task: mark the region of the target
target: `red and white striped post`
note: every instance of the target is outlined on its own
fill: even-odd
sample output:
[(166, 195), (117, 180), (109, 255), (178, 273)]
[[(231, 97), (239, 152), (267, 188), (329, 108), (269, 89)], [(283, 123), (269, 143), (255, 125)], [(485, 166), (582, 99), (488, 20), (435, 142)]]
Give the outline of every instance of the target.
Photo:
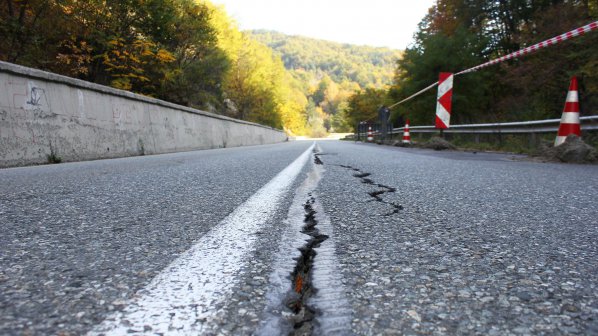
[(450, 121), (452, 106), (453, 80), (455, 76), (451, 73), (446, 73), (444, 72), (439, 74), (438, 90), (437, 103), (435, 124), (437, 129), (443, 130), (444, 129), (448, 129), (450, 126)]
[(563, 112), (559, 128), (555, 142), (555, 147), (564, 143), (568, 135), (573, 134), (581, 137), (580, 116), (580, 110), (577, 77), (572, 77)]
[(407, 120), (404, 127), (404, 131), (403, 136), (402, 143), (407, 144), (411, 144), (411, 141), (409, 129), (409, 120)]

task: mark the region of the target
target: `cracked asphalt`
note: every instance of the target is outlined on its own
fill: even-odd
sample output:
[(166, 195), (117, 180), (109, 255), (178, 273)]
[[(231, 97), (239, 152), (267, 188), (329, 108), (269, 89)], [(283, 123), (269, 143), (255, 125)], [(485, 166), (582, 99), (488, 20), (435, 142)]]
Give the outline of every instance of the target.
[[(319, 160), (324, 171), (313, 193), (319, 212), (326, 217), (327, 255), (334, 255), (336, 279), (323, 277), (317, 281), (316, 296), (326, 297), (326, 281), (334, 282), (334, 289), (341, 291), (350, 311), (350, 325), (339, 334), (437, 335), (450, 334), (485, 335), (598, 335), (598, 166), (553, 164), (514, 161), (510, 155), (432, 151), (330, 141), (318, 141), (319, 153), (305, 167), (293, 185), (296, 190)], [(122, 309), (149, 281), (195, 242), (300, 155), (312, 142), (292, 142), (278, 145), (225, 149), (111, 160), (0, 170), (0, 335), (77, 335), (87, 333), (113, 311)], [(279, 213), (262, 225), (249, 265), (241, 268), (233, 296), (218, 307), (218, 316), (205, 334), (254, 335), (263, 323), (276, 260), (281, 260), (280, 244), (293, 228), (288, 217), (294, 194), (285, 195)], [(315, 255), (314, 268), (325, 271)], [(281, 301), (280, 318), (287, 316)]]
[[(386, 147), (364, 144), (321, 142), (322, 159), (326, 171), (317, 191), (333, 225), (343, 282), (347, 288), (354, 315), (352, 329), (355, 334), (439, 335), (446, 334), (509, 335), (598, 335), (598, 166), (543, 164), (513, 161), (509, 155), (442, 152)], [(372, 200), (370, 193), (380, 190), (379, 186), (362, 183), (347, 166), (358, 169), (376, 183), (395, 188), (395, 192), (382, 194), (383, 202)], [(384, 216), (390, 209), (388, 202), (401, 205), (402, 209), (392, 216)]]

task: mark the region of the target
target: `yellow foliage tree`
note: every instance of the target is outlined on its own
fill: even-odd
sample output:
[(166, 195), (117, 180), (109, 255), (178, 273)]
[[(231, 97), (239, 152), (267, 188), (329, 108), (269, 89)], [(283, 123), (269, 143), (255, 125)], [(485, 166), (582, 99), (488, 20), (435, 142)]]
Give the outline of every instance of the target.
[(108, 42), (110, 48), (101, 55), (102, 61), (112, 79), (110, 85), (116, 88), (124, 90), (132, 90), (136, 88), (151, 86), (151, 82), (150, 77), (147, 73), (149, 68), (158, 68), (175, 60), (174, 56), (166, 50), (158, 48), (156, 44), (148, 40), (141, 38), (136, 38), (132, 43), (128, 43), (122, 38), (116, 38)]
[(211, 22), (218, 35), (218, 46), (226, 53), (231, 65), (223, 84), (225, 95), (230, 102), (227, 114), (234, 117), (285, 129), (289, 134), (305, 134), (305, 117), (304, 113), (307, 100), (300, 90), (293, 86), (293, 80), (286, 70), (279, 56), (273, 54), (271, 49), (253, 39), (249, 35), (239, 31), (235, 22), (229, 17), (221, 6), (215, 6), (208, 1), (204, 1), (206, 5), (212, 9)]

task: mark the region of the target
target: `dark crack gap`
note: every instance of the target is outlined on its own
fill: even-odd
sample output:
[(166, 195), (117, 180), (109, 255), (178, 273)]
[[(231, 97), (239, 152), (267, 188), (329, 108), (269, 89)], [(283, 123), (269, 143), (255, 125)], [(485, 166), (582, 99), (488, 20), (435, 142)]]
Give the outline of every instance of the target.
[(291, 275), (292, 277), (292, 296), (286, 304), (294, 314), (291, 318), (293, 329), (289, 334), (294, 336), (305, 335), (311, 335), (314, 328), (315, 309), (309, 306), (307, 303), (309, 299), (316, 291), (312, 284), (313, 270), (314, 260), (316, 256), (316, 249), (329, 237), (320, 233), (317, 227), (316, 212), (313, 208), (315, 200), (310, 193), (309, 198), (304, 205), (305, 214), (304, 221), (304, 225), (301, 232), (310, 236), (305, 245), (298, 249), (302, 253), (296, 260), (297, 262), (294, 270)]
[(373, 200), (386, 204), (392, 207), (393, 209), (391, 212), (383, 214), (382, 216), (391, 216), (398, 213), (405, 208), (402, 205), (391, 202), (384, 200), (385, 199), (381, 196), (387, 193), (392, 193), (396, 192), (396, 188), (392, 187), (382, 184), (375, 183), (375, 181), (367, 177), (371, 177), (371, 173), (361, 171), (360, 169), (351, 166), (345, 165), (339, 165), (340, 167), (351, 170), (357, 172), (353, 176), (360, 179), (361, 183), (377, 186), (380, 190), (373, 191), (368, 193), (369, 196), (373, 198)]
[(376, 199), (378, 201), (382, 201), (382, 198), (379, 196), (387, 192), (386, 190), (376, 190), (378, 191), (369, 192), (368, 194), (372, 197)]
[(339, 165), (340, 167), (353, 170), (354, 171), (360, 172), (360, 170), (356, 168), (350, 167), (352, 166), (343, 165)]
[(315, 147), (312, 151), (314, 155), (314, 163), (318, 165), (323, 165), (323, 162), (320, 157), (321, 155), (325, 155), (324, 154), (319, 152)]
[(402, 209), (403, 211), (404, 207), (395, 203), (391, 202), (383, 202), (385, 203), (392, 206), (394, 208), (393, 211), (392, 211), (388, 213), (382, 215), (384, 216), (391, 216), (395, 214), (398, 214)]
[(391, 187), (381, 184), (377, 184), (378, 187), (382, 188), (387, 189), (387, 192), (392, 192), (390, 193), (396, 192), (396, 188)]

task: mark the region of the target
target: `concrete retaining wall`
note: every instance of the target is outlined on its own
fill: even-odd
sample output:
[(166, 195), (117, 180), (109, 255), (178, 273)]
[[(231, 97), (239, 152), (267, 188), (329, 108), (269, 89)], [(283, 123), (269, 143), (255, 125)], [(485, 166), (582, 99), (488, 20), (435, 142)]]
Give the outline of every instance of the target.
[(0, 167), (48, 163), (48, 155), (53, 154), (65, 161), (75, 161), (215, 148), (275, 143), (287, 140), (285, 132), (268, 127), (188, 108), (124, 91), (0, 61)]

